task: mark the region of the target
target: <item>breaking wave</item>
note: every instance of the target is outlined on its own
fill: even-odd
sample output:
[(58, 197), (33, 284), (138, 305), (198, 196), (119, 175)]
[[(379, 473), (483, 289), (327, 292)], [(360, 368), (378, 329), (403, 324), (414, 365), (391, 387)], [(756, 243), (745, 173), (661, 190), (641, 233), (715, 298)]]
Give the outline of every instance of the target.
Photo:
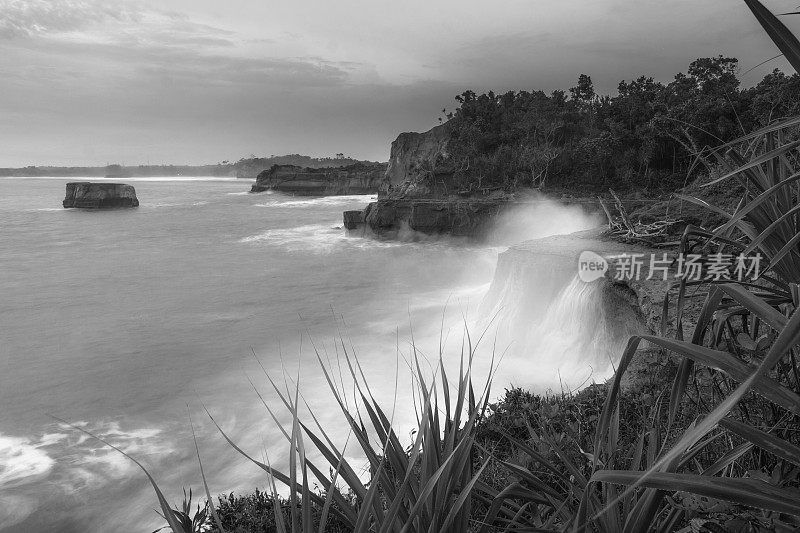
[(335, 221), (329, 224), (312, 224), (295, 227), (270, 229), (263, 232), (240, 239), (239, 243), (263, 243), (276, 246), (281, 246), (291, 251), (309, 251), (319, 253), (329, 252), (338, 247), (345, 246), (360, 248), (373, 248), (377, 247), (384, 248), (402, 246), (402, 242), (384, 241), (368, 238), (355, 237), (347, 234)]
[[(56, 424), (49, 432), (36, 437), (16, 437), (0, 435), (0, 523), (5, 527), (19, 523), (45, 505), (48, 498), (70, 495), (82, 489), (96, 490), (112, 482), (123, 482), (131, 477), (136, 466), (121, 454), (85, 434), (80, 434), (66, 424)], [(101, 423), (77, 422), (76, 426), (81, 427), (113, 443), (126, 453), (140, 457), (152, 453), (162, 459), (176, 452), (174, 446), (162, 436), (162, 430), (153, 428), (122, 429), (117, 421)], [(41, 491), (42, 482), (55, 488), (55, 493)]]
[(46, 445), (41, 442), (34, 442), (26, 438), (11, 437), (0, 435), (0, 490), (4, 490), (39, 479), (49, 473), (55, 461), (40, 447)]
[(261, 194), (270, 195), (269, 201), (253, 204), (254, 207), (287, 208), (294, 208), (329, 207), (344, 206), (352, 204), (360, 204), (365, 205), (370, 202), (375, 200), (375, 195), (355, 195), (337, 196), (311, 197), (300, 199), (296, 197), (287, 196), (269, 191)]

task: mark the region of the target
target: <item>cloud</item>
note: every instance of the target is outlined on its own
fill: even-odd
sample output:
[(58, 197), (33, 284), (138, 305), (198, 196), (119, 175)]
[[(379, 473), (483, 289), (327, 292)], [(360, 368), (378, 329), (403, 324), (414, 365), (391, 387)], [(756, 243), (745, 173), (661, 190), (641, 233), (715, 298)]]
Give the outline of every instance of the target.
[[(317, 57), (284, 57), (270, 54), (271, 40), (242, 38), (234, 32), (194, 21), (184, 14), (151, 8), (139, 2), (84, 0), (0, 0), (0, 47), (0, 72), (21, 84), (47, 81), (67, 84), (93, 81), (107, 88), (116, 84), (130, 88), (150, 84), (190, 84), (201, 86), (267, 83), (274, 87), (293, 88), (329, 86), (342, 83), (362, 66), (355, 62), (336, 62)], [(87, 87), (74, 87), (71, 91), (81, 93)]]
[[(304, 151), (304, 138), (313, 138), (318, 153), (325, 139), (333, 138), (341, 120), (341, 103), (348, 100), (352, 83), (375, 79), (374, 69), (355, 61), (338, 61), (275, 42), (269, 33), (254, 41), (251, 36), (200, 23), (183, 14), (136, 3), (83, 1), (19, 2), (0, 1), (0, 36), (0, 114), (6, 118), (0, 125), (0, 141), (7, 149), (2, 166), (16, 164), (11, 161), (42, 163), (47, 157), (57, 161), (125, 160), (135, 162), (155, 158), (165, 161), (206, 160), (212, 152), (221, 159), (242, 157), (249, 150), (262, 154), (267, 138), (292, 137), (292, 141), (281, 144), (289, 151)], [(324, 132), (315, 128), (314, 118), (327, 122)], [(361, 128), (355, 123), (349, 127), (357, 135)]]
[[(301, 8), (293, 1), (225, 0), (0, 0), (0, 146), (0, 166), (49, 162), (164, 161), (201, 161), (237, 158), (250, 153), (309, 152), (322, 155), (342, 152), (375, 159), (386, 157), (389, 144), (399, 131), (422, 130), (434, 125), (442, 107), (453, 108), (453, 96), (468, 88), (475, 90), (564, 89), (574, 84), (578, 73), (590, 74), (599, 92), (613, 92), (620, 80), (646, 74), (667, 81), (696, 58), (721, 53), (738, 56), (744, 65), (754, 65), (777, 53), (743, 4), (730, 8), (728, 0), (599, 0), (504, 0), (501, 6), (475, 0), (340, 1), (308, 0)], [(792, 0), (771, 0), (771, 9), (790, 9)], [(748, 75), (754, 81), (777, 64), (771, 63)]]
[(229, 47), (234, 45), (234, 32), (195, 22), (185, 15), (178, 12), (154, 9), (141, 2), (117, 0), (0, 0), (0, 38), (8, 40), (19, 39), (46, 39), (54, 41), (80, 42), (134, 46), (158, 45), (181, 46), (210, 46)]
[(140, 13), (137, 5), (127, 5), (116, 2), (103, 2), (96, 0), (0, 0), (0, 37), (8, 38), (77, 31), (96, 24), (109, 21), (134, 23), (139, 21)]

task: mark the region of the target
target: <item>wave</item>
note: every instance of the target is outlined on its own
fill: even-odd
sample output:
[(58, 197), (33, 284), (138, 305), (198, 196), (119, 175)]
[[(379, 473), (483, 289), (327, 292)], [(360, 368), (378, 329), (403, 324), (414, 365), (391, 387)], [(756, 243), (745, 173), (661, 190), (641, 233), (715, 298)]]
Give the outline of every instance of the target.
[(19, 493), (20, 487), (45, 478), (49, 476), (55, 464), (55, 460), (47, 453), (40, 448), (41, 444), (30, 439), (0, 435), (0, 524), (6, 527), (19, 523), (33, 513), (37, 507), (37, 498), (32, 496)]
[(308, 199), (298, 200), (277, 201), (272, 205), (280, 207), (299, 207), (322, 206), (332, 206), (348, 204), (359, 202), (367, 203), (375, 199), (375, 195), (348, 195), (344, 196), (335, 196), (317, 197)]
[(286, 247), (289, 251), (311, 251), (319, 253), (329, 252), (338, 247), (347, 246), (358, 248), (384, 248), (401, 246), (405, 243), (397, 241), (381, 241), (369, 238), (354, 237), (346, 234), (339, 224), (337, 220), (328, 224), (314, 224), (288, 228), (280, 228), (272, 229), (240, 239), (239, 243), (265, 243), (271, 245)]
[[(72, 465), (59, 482), (59, 486), (77, 488), (86, 484), (96, 486), (114, 480), (127, 478), (137, 469), (133, 463), (119, 453), (85, 434), (78, 435), (76, 441), (73, 429), (64, 424), (59, 424), (58, 428), (63, 431), (72, 431), (73, 435), (64, 433), (45, 435), (43, 439), (50, 438), (51, 446), (65, 442), (69, 444), (67, 453), (59, 456), (58, 460)], [(92, 424), (78, 421), (75, 425), (93, 433), (112, 443), (126, 453), (132, 456), (154, 455), (163, 458), (175, 452), (173, 445), (162, 436), (162, 429), (155, 428), (122, 429), (117, 421)], [(59, 441), (59, 435), (64, 435), (64, 439)]]
[(4, 528), (13, 526), (21, 522), (33, 513), (36, 508), (36, 500), (30, 497), (12, 494), (4, 494), (0, 491), (0, 519)]
[[(0, 523), (5, 527), (22, 521), (45, 505), (47, 499), (67, 497), (82, 489), (96, 490), (112, 482), (116, 485), (131, 478), (137, 467), (121, 454), (85, 434), (79, 433), (65, 423), (51, 426), (51, 431), (36, 437), (14, 437), (0, 434)], [(164, 459), (175, 453), (175, 446), (163, 436), (161, 428), (148, 428), (122, 429), (116, 420), (98, 423), (76, 422), (75, 425), (93, 433), (112, 443), (129, 455), (141, 457), (150, 454)], [(56, 493), (41, 490), (42, 481), (57, 489)]]
[(25, 438), (13, 437), (0, 435), (0, 491), (39, 479), (49, 474), (55, 462), (46, 452), (39, 448), (44, 444)]
[[(57, 463), (64, 463), (69, 468), (97, 465), (99, 478), (104, 476), (100, 473), (127, 471), (133, 465), (117, 452), (85, 434), (77, 432), (67, 424), (58, 424), (55, 431), (43, 434), (37, 438), (27, 437), (15, 437), (0, 435), (0, 489), (27, 484), (49, 475), (55, 470), (64, 470), (57, 468)], [(91, 424), (79, 421), (74, 424), (113, 443), (128, 454), (172, 454), (173, 448), (162, 436), (162, 430), (157, 428), (122, 429), (117, 421), (102, 422)]]
[(150, 203), (138, 206), (141, 208), (156, 208), (173, 207), (177, 207), (188, 204), (177, 203), (163, 202), (161, 203)]

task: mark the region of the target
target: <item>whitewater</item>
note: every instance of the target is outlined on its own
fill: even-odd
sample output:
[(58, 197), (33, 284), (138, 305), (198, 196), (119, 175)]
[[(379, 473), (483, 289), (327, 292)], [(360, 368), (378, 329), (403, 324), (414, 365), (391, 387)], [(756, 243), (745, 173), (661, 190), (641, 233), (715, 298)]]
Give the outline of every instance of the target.
[[(485, 370), (492, 351), (514, 363), (498, 369), (494, 395), (511, 385), (558, 388), (566, 380), (579, 384), (603, 377), (606, 352), (621, 342), (606, 330), (595, 290), (573, 282), (557, 289), (542, 316), (525, 317), (524, 332), (501, 327), (514, 310), (495, 305), (499, 330), (481, 316), (481, 304), (493, 280), (498, 254), (520, 241), (591, 228), (599, 222), (578, 209), (547, 202), (501, 222), (488, 243), (457, 240), (382, 241), (366, 235), (348, 235), (341, 227), (341, 211), (363, 208), (373, 196), (303, 198), (272, 194), (245, 194), (251, 184), (243, 180), (181, 177), (133, 180), (141, 205), (138, 209), (102, 211), (60, 209), (65, 178), (0, 178), (0, 426), (0, 526), (3, 531), (81, 532), (115, 530), (150, 531), (164, 524), (154, 512), (155, 498), (141, 473), (126, 458), (54, 418), (58, 417), (102, 436), (147, 464), (175, 504), (180, 502), (183, 487), (201, 488), (189, 421), (191, 413), (213, 493), (251, 490), (266, 483), (261, 473), (227, 446), (202, 410), (204, 405), (247, 450), (267, 450), (278, 462), (287, 450), (249, 382), (274, 402), (260, 365), (277, 378), (300, 376), (300, 389), (325, 426), (342, 427), (318, 367), (311, 344), (334, 358), (343, 338), (357, 356), (380, 399), (396, 403), (397, 425), (410, 424), (413, 414), (402, 356), (408, 354), (411, 335), (422, 354), (435, 364), (440, 339), (455, 363), (464, 328), (488, 328), (486, 347), (477, 370)], [(572, 317), (587, 325), (577, 339), (563, 324)]]

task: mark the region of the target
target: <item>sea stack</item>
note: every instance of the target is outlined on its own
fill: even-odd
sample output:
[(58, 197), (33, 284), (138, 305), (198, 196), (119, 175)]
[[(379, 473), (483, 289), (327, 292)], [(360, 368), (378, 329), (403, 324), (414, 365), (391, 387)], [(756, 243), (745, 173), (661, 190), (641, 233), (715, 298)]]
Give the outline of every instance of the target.
[(63, 204), (63, 208), (107, 208), (130, 207), (138, 207), (139, 203), (134, 187), (126, 184), (115, 183), (71, 182), (66, 184), (66, 194)]

